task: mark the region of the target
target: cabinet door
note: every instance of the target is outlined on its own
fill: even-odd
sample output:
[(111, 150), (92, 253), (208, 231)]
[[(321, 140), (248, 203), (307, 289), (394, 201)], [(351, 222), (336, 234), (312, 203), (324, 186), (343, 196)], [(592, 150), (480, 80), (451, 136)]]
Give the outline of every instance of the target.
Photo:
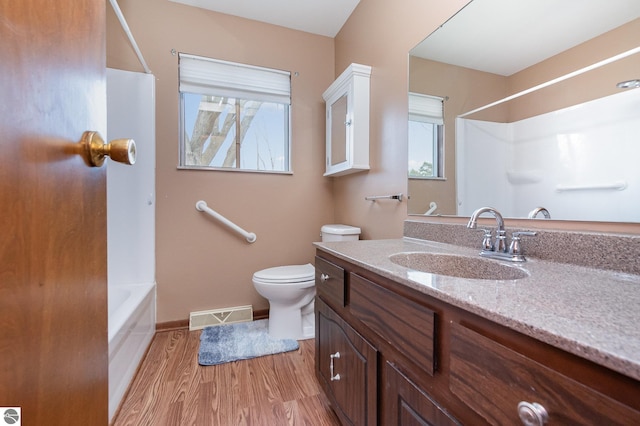
[(390, 426), (422, 426), (429, 425), (446, 426), (460, 425), (460, 423), (429, 395), (418, 387), (391, 363), (386, 362), (384, 371), (385, 391), (384, 401), (385, 407), (385, 415), (384, 424)]
[(317, 318), (316, 353), (316, 372), (321, 385), (332, 404), (333, 408), (343, 424), (354, 425), (373, 425), (377, 424), (376, 413), (377, 384), (376, 373), (377, 350), (348, 325), (333, 311), (319, 299), (316, 299)]
[(364, 170), (369, 170), (369, 82), (371, 67), (358, 64), (351, 64), (322, 95), (326, 103), (326, 169), (325, 176), (339, 176)]

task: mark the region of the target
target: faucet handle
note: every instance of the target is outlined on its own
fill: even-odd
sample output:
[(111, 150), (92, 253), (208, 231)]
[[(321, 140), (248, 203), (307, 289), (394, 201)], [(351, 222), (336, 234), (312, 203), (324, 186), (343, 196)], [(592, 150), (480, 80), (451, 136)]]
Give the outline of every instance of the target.
[(520, 241), (520, 236), (536, 236), (538, 232), (530, 231), (517, 231), (512, 233), (512, 240), (509, 249), (509, 254), (515, 254), (517, 255), (522, 254), (522, 249)]
[(495, 241), (495, 251), (498, 252), (505, 253), (507, 252), (506, 241), (506, 230), (502, 230), (498, 229)]
[(483, 231), (484, 233), (482, 243), (482, 249), (488, 251), (493, 251), (492, 231), (489, 229), (478, 229), (479, 231)]

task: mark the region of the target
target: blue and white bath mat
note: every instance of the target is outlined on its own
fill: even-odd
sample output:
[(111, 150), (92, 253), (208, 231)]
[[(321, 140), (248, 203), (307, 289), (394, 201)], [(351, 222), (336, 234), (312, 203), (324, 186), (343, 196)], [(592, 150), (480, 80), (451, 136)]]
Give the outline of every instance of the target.
[(216, 365), (228, 362), (259, 357), (298, 349), (299, 345), (296, 340), (288, 339), (272, 339), (268, 333), (268, 319), (208, 327), (204, 328), (201, 334), (198, 361), (200, 365)]

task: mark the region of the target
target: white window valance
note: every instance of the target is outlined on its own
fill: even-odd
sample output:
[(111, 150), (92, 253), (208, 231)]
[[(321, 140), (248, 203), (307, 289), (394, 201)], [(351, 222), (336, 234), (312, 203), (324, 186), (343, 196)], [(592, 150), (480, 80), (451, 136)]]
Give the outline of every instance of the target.
[(291, 84), (289, 72), (242, 64), (179, 53), (179, 88), (180, 92), (204, 94), (214, 96), (225, 96), (291, 105)]
[(409, 93), (409, 121), (427, 122), (440, 125), (444, 125), (443, 98), (439, 97), (415, 93)]

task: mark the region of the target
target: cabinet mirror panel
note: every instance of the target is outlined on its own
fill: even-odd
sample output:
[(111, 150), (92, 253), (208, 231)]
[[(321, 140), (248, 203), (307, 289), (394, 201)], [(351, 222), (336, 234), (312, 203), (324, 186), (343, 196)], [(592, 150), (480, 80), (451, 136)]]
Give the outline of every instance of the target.
[(331, 105), (331, 113), (330, 115), (331, 125), (330, 165), (334, 166), (347, 161), (346, 131), (347, 103), (347, 95), (341, 97)]
[[(451, 215), (468, 216), (478, 207), (490, 205), (501, 211), (505, 217), (545, 219), (640, 223), (640, 146), (637, 142), (640, 125), (640, 2), (636, 0), (473, 0), (409, 52), (409, 93), (443, 99), (444, 129), (440, 160), (441, 174), (434, 179), (409, 173), (419, 160), (408, 158), (408, 213), (412, 215)], [(545, 207), (548, 215), (536, 208)]]

